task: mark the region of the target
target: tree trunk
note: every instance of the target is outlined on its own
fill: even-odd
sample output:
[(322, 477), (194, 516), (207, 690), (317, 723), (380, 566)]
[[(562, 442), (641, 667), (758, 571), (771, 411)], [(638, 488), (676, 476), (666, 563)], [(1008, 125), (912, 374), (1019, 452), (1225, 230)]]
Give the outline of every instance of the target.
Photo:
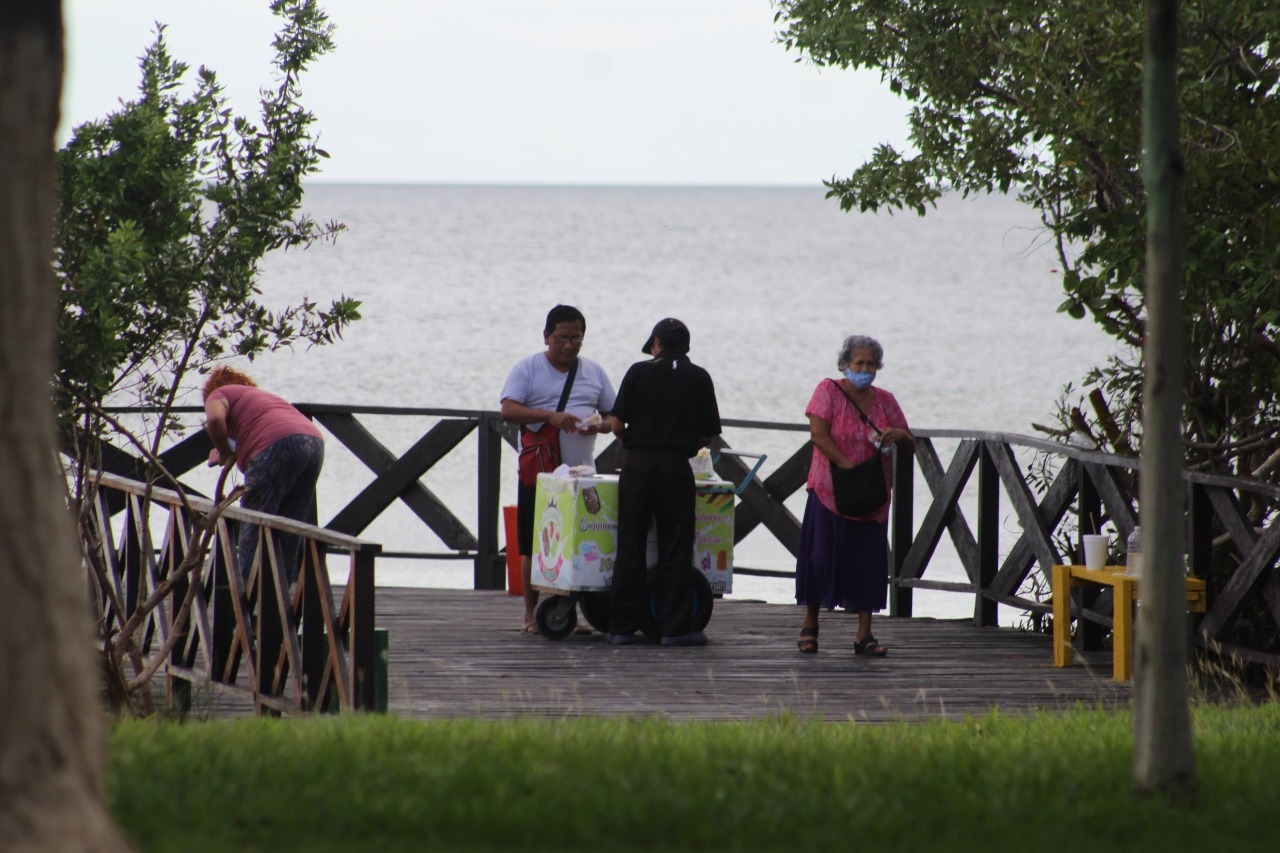
[(106, 729), (95, 686), (98, 680), (78, 549), (55, 456), (55, 428), (50, 388), (54, 370), (55, 290), (51, 266), (54, 187), (54, 145), (62, 78), (62, 29), (60, 0), (9, 0), (0, 7), (0, 298), (0, 452), (0, 603), (0, 721), (0, 842), (6, 851), (112, 851), (128, 849), (106, 811), (102, 794)]
[(1135, 785), (1138, 790), (1162, 792), (1175, 798), (1192, 794), (1196, 784), (1187, 687), (1187, 629), (1184, 586), (1185, 506), (1181, 469), (1183, 454), (1180, 428), (1183, 374), (1183, 329), (1181, 299), (1183, 283), (1183, 197), (1186, 167), (1180, 149), (1177, 106), (1177, 0), (1148, 0), (1143, 116), (1144, 178), (1148, 202), (1146, 262), (1146, 327), (1141, 498), (1140, 514), (1143, 531), (1143, 574), (1135, 665)]

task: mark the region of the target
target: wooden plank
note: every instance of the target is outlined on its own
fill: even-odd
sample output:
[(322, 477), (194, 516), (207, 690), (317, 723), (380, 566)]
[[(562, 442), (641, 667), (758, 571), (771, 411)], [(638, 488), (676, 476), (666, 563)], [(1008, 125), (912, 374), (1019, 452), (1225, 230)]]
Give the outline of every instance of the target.
[[(798, 655), (794, 643), (800, 619), (796, 607), (730, 599), (719, 601), (708, 629), (711, 644), (701, 649), (669, 649), (647, 644), (620, 649), (606, 644), (600, 634), (575, 635), (557, 643), (518, 632), (520, 601), (503, 592), (378, 588), (378, 626), (390, 632), (390, 711), (418, 719), (596, 716), (658, 716), (673, 720), (758, 720), (784, 713), (815, 719), (862, 722), (965, 718), (997, 710), (1005, 714), (1078, 707), (1127, 707), (1131, 685), (1111, 681), (1113, 654), (1074, 651), (1074, 666), (1055, 670), (1050, 636), (1010, 629), (975, 628), (966, 620), (876, 618), (876, 635), (892, 649), (887, 658), (871, 660), (851, 654), (856, 618), (844, 612), (821, 613), (822, 649), (818, 655)], [(253, 695), (244, 685), (210, 685), (198, 713), (220, 717), (253, 713)], [(1275, 667), (1280, 657), (1231, 648), (1243, 658)], [(262, 708), (292, 714), (292, 699), (262, 699)]]
[(893, 479), (892, 500), (889, 524), (890, 550), (890, 563), (889, 615), (899, 617), (908, 617), (912, 615), (913, 601), (913, 591), (901, 585), (907, 558), (914, 535), (914, 479), (917, 456), (897, 453), (896, 448), (893, 457)]
[(905, 588), (934, 590), (955, 592), (969, 594), (974, 594), (982, 592), (972, 583), (937, 581), (922, 579), (904, 578), (897, 581), (897, 584)]
[(477, 544), (473, 567), (473, 589), (504, 589), (506, 585), (505, 559), (499, 548), (500, 490), (502, 427), (503, 421), (486, 416), (480, 420), (478, 430), (477, 501)]
[(978, 463), (978, 538), (976, 558), (976, 569), (970, 576), (978, 592), (974, 601), (974, 624), (980, 627), (998, 625), (996, 602), (982, 594), (990, 588), (997, 573), (999, 537), (999, 481), (997, 472), (989, 454), (984, 448)]
[(352, 554), (351, 566), (343, 604), (349, 603), (350, 624), (349, 635), (353, 710), (371, 711), (375, 709), (377, 692), (375, 630), (375, 566), (373, 554)]
[[(458, 550), (475, 550), (477, 546), (475, 538), (438, 498), (417, 481), (474, 430), (476, 425), (474, 421), (440, 421), (403, 455), (378, 474), (377, 478), (341, 510), (324, 527), (351, 535), (360, 533), (394, 501), (411, 493), (418, 494), (425, 493), (426, 499), (421, 507), (427, 516), (424, 521), (448, 547)], [(382, 458), (376, 449), (370, 446), (362, 446), (361, 453)]]
[(1243, 556), (1249, 554), (1257, 542), (1258, 535), (1246, 515), (1233, 490), (1211, 487), (1205, 487), (1209, 501), (1215, 513), (1230, 537), (1237, 552)]
[(1025, 535), (1043, 570), (1062, 561), (1052, 541), (1051, 531), (1023, 476), (1009, 445), (1005, 444), (987, 444), (988, 448)]
[(1188, 568), (1190, 573), (1199, 577), (1208, 577), (1210, 573), (1214, 547), (1214, 511), (1212, 501), (1205, 486), (1186, 482), (1188, 515)]
[(1210, 609), (1201, 622), (1199, 629), (1203, 636), (1210, 639), (1217, 639), (1244, 605), (1246, 597), (1263, 578), (1263, 572), (1271, 569), (1280, 553), (1280, 521), (1275, 521), (1264, 531), (1244, 560), (1231, 575)]
[[(356, 551), (369, 549), (381, 552), (381, 545), (304, 523), (231, 505), (223, 511), (221, 518), (240, 522), (245, 521), (254, 524), (265, 524), (279, 531), (309, 537), (333, 547)], [(166, 507), (182, 505), (182, 500), (174, 491), (127, 479), (104, 472), (100, 477), (102, 485), (112, 490), (119, 490), (137, 498), (149, 494), (152, 503)], [(204, 497), (188, 497), (189, 506), (198, 512), (209, 513), (214, 509), (213, 504)]]
[[(971, 582), (974, 580), (979, 563), (978, 546), (964, 513), (957, 501), (947, 517), (946, 527), (954, 547), (964, 569)], [(943, 487), (945, 473), (932, 441), (927, 439), (917, 442), (916, 456), (921, 472), (932, 495), (936, 498)], [(961, 451), (957, 446), (957, 454)]]
[[(170, 474), (181, 482), (182, 475), (207, 461), (208, 454), (213, 445), (207, 434), (202, 429), (194, 431), (159, 455), (160, 462)], [(138, 456), (107, 441), (99, 444), (101, 469), (117, 476), (144, 483), (158, 473)], [(109, 514), (114, 515), (124, 508), (124, 497), (117, 491), (107, 490), (106, 500)], [(190, 495), (204, 497), (202, 492), (183, 483), (182, 487)]]
[[(991, 590), (999, 596), (1013, 596), (1036, 565), (1036, 556), (1024, 531), (1019, 535), (991, 585)], [(1074, 498), (1078, 481), (1078, 465), (1065, 465), (1059, 471), (1038, 507), (1043, 517), (1055, 527), (1066, 514)]]
[[(735, 542), (739, 541), (737, 516), (749, 512), (759, 519), (781, 544), (793, 555), (797, 553), (800, 531), (800, 521), (757, 480), (753, 480), (739, 497), (738, 506), (735, 510)], [(722, 455), (715, 466), (716, 473), (724, 479), (739, 485), (753, 467), (737, 456)], [(713, 443), (713, 449), (729, 448), (727, 444), (720, 438)]]
[[(809, 468), (812, 456), (812, 442), (807, 442), (763, 481), (765, 491), (773, 501), (780, 504), (806, 485)], [(753, 503), (741, 503), (735, 511), (734, 526), (734, 543), (740, 542), (757, 527), (761, 524), (762, 520)], [(746, 468), (734, 470), (735, 475), (740, 477), (739, 470), (744, 475)]]
[(725, 599), (716, 603), (705, 648), (669, 649), (647, 643), (625, 648), (611, 647), (600, 634), (574, 635), (558, 642), (518, 633), (520, 601), (499, 592), (378, 588), (378, 625), (390, 632), (390, 711), (403, 716), (423, 719), (472, 718), (656, 715), (673, 720), (757, 720), (783, 713), (824, 720), (873, 722), (960, 718), (991, 712), (1068, 709), (1078, 704), (1123, 707), (1130, 701), (1130, 685), (1110, 681), (1110, 654), (1076, 654), (1077, 666), (1055, 670), (1050, 636), (1007, 629), (975, 628), (968, 620), (876, 618), (876, 634), (891, 650), (886, 658), (855, 657), (851, 648), (857, 619), (850, 613), (821, 613), (821, 651), (815, 655), (798, 655), (795, 645), (801, 615), (795, 607)]
[[(349, 634), (349, 628), (345, 633), (341, 626), (343, 621), (340, 612), (335, 610), (335, 599), (328, 572), (322, 569), (312, 577), (318, 592), (318, 600), (322, 624), (328, 626), (325, 649), (325, 663), (319, 695), (324, 703), (321, 707), (328, 708), (328, 694), (333, 693), (340, 708), (346, 710), (354, 709), (354, 698), (351, 672), (343, 645), (344, 638)], [(348, 557), (350, 568), (355, 566), (355, 555)]]
[(598, 456), (595, 461), (597, 472), (605, 474), (616, 474), (620, 472), (622, 465), (625, 460), (625, 451), (620, 441), (615, 438)]
[(1275, 622), (1280, 626), (1280, 576), (1271, 571), (1263, 582), (1262, 591), (1263, 599)]
[[(1078, 536), (1101, 533), (1104, 520), (1102, 500), (1093, 478), (1089, 476), (1079, 476), (1080, 463), (1074, 460), (1066, 460), (1063, 466), (1076, 469), (1079, 483), (1077, 517)], [(1083, 541), (1077, 537), (1076, 546), (1079, 551), (1074, 558), (1079, 562), (1083, 562)]]
[(190, 631), (184, 663), (188, 668), (200, 668), (207, 677), (212, 677), (213, 669), (211, 665), (212, 633), (213, 594), (215, 587), (214, 579), (220, 543), (216, 536), (200, 569), (199, 581), (190, 614)]
[(173, 476), (178, 478), (201, 465), (207, 464), (209, 454), (213, 447), (212, 441), (205, 430), (201, 428), (192, 430), (182, 440), (168, 448), (160, 454), (160, 461)]
[(811, 442), (807, 442), (764, 479), (766, 490), (777, 499), (785, 500), (796, 492), (805, 487), (811, 462)]
[(314, 542), (303, 539), (298, 584), (301, 601), (301, 622), (302, 638), (300, 652), (304, 678), (305, 703), (303, 707), (308, 710), (322, 708), (323, 692), (326, 685), (327, 645), (336, 638), (329, 637), (325, 628), (333, 623), (325, 619), (325, 603), (322, 598), (319, 580), (328, 576), (324, 555)]
[(973, 441), (961, 441), (945, 475), (935, 492), (934, 499), (927, 512), (906, 559), (903, 569), (903, 577), (918, 578), (922, 577), (941, 537), (944, 528), (955, 510), (961, 492), (977, 461), (980, 445)]
[(1081, 466), (1096, 490), (1110, 518), (1123, 537), (1127, 537), (1137, 523), (1137, 517), (1129, 496), (1131, 487), (1128, 482), (1121, 483), (1120, 478), (1132, 479), (1132, 475), (1126, 470), (1114, 470), (1100, 463), (1083, 463)]
[[(1004, 713), (1065, 710), (1078, 706), (1126, 707), (1130, 700), (1130, 685), (1111, 682), (1111, 653), (1075, 653), (1076, 666), (1055, 670), (1049, 635), (1008, 629), (976, 628), (966, 620), (876, 618), (876, 635), (891, 648), (888, 657), (871, 660), (851, 654), (856, 618), (845, 612), (822, 612), (822, 652), (800, 656), (794, 644), (801, 617), (795, 607), (722, 599), (707, 628), (711, 644), (704, 648), (669, 649), (646, 643), (626, 648), (611, 647), (600, 634), (576, 635), (558, 642), (519, 633), (521, 602), (505, 593), (463, 590), (378, 588), (378, 627), (390, 632), (390, 712), (414, 719), (603, 716), (658, 716), (671, 720), (762, 720), (784, 712), (810, 719), (870, 722), (964, 718), (998, 710)], [(253, 713), (252, 696), (235, 684), (206, 699), (206, 715), (233, 716)], [(266, 710), (292, 712), (291, 700), (261, 701)]]

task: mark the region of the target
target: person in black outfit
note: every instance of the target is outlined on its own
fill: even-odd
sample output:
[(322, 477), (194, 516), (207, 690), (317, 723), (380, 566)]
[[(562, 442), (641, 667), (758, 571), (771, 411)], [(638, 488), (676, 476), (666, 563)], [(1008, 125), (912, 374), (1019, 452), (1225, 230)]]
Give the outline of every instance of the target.
[(695, 519), (695, 483), (688, 459), (722, 430), (713, 383), (708, 372), (688, 360), (689, 329), (679, 319), (665, 318), (658, 323), (641, 349), (653, 359), (633, 364), (622, 380), (612, 412), (615, 431), (619, 431), (626, 454), (619, 481), (618, 549), (611, 591), (610, 643), (626, 646), (634, 642), (642, 610), (646, 605), (646, 539), (651, 522), (656, 524), (658, 546), (657, 587), (660, 604), (659, 622), (664, 646), (706, 645), (706, 636), (690, 624), (688, 572), (692, 569)]

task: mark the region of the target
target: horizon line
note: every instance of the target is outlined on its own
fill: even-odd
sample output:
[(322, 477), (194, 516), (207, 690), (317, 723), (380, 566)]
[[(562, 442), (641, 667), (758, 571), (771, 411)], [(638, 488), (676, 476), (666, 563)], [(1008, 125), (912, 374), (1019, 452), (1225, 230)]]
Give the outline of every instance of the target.
[(807, 183), (726, 183), (624, 182), (526, 181), (445, 181), (423, 180), (351, 179), (307, 178), (302, 183), (320, 185), (404, 186), (475, 188), (512, 188), (635, 189), (786, 189), (828, 189), (822, 182)]

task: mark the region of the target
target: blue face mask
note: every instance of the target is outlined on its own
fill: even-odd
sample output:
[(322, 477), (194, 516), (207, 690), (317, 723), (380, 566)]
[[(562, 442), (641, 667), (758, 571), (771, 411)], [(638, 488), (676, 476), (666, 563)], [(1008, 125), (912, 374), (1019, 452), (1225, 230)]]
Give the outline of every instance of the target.
[(872, 383), (875, 377), (875, 372), (856, 372), (848, 368), (843, 371), (844, 375), (853, 386), (858, 389), (863, 389), (869, 387)]

